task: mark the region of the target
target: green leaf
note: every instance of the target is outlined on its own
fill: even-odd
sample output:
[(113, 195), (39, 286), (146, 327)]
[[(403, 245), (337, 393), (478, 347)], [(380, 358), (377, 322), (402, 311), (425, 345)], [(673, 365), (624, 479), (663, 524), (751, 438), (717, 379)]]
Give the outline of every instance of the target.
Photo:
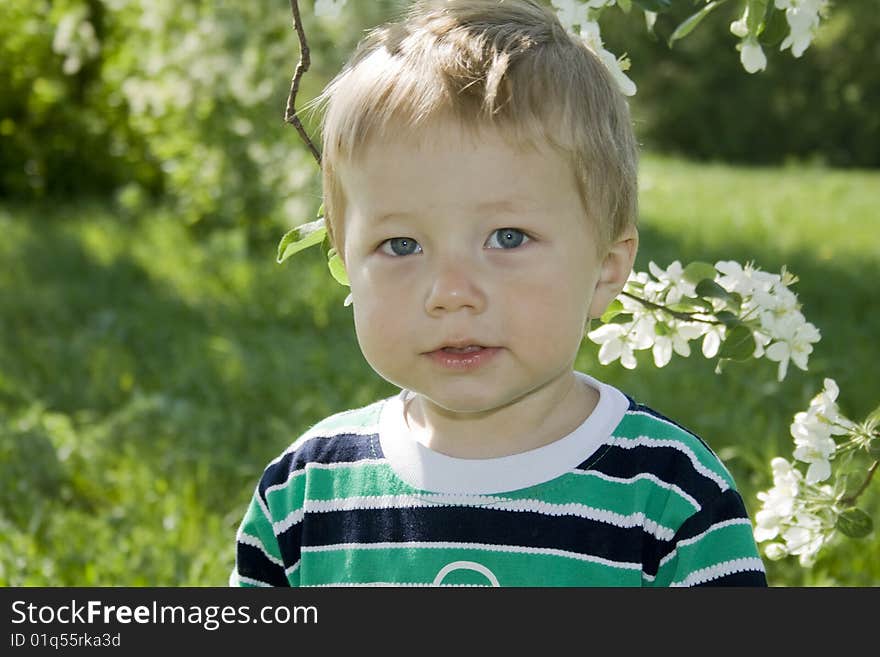
[(669, 9), (672, 3), (672, 0), (631, 0), (634, 4), (646, 11), (653, 12), (662, 12)]
[(707, 4), (699, 11), (689, 17), (676, 28), (668, 40), (668, 45), (671, 47), (674, 42), (686, 36), (692, 32), (706, 16), (719, 6), (723, 4), (724, 0), (716, 0)]
[(682, 297), (679, 302), (678, 302), (667, 307), (671, 310), (678, 312), (711, 312), (713, 309), (712, 303), (702, 298), (690, 297)]
[(631, 0), (618, 0), (617, 3), (620, 8), (625, 12), (623, 13), (629, 13), (631, 9)]
[(326, 231), (323, 218), (319, 220), (301, 225), (287, 232), (282, 238), (278, 246), (277, 261), (280, 264), (293, 255), (311, 246), (321, 243), (325, 239)]
[(605, 312), (601, 315), (600, 320), (603, 323), (608, 323), (617, 315), (624, 311), (623, 303), (616, 297), (609, 305)]
[(343, 286), (350, 286), (350, 283), (342, 261), (335, 249), (329, 251), (328, 267), (334, 279)]
[(858, 508), (849, 508), (842, 512), (837, 518), (836, 527), (840, 532), (849, 537), (854, 538), (862, 538), (870, 534), (873, 529), (873, 521), (870, 515)]
[(742, 322), (736, 314), (729, 311), (720, 311), (715, 314), (716, 318), (729, 328), (735, 327), (742, 324)]
[(683, 271), (683, 278), (688, 282), (695, 285), (704, 279), (713, 280), (716, 275), (716, 270), (714, 266), (706, 262), (695, 261), (687, 265)]
[(741, 361), (751, 358), (755, 351), (756, 345), (752, 332), (745, 325), (738, 325), (728, 331), (719, 351), (719, 357), (732, 360)]
[(696, 292), (700, 297), (709, 298), (716, 298), (721, 299), (727, 302), (732, 302), (733, 298), (731, 294), (720, 285), (713, 280), (709, 279), (702, 279), (696, 286)]
[(632, 313), (619, 313), (612, 317), (609, 321), (604, 323), (622, 324), (626, 324), (633, 321), (634, 317)]

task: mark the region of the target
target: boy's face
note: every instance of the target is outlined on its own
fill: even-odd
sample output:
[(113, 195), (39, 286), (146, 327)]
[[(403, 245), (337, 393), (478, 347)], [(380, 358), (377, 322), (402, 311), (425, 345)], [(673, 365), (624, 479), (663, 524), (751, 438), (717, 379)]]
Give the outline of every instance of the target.
[[(609, 256), (597, 244), (598, 231), (585, 216), (571, 168), (561, 155), (549, 149), (525, 151), (511, 147), (494, 131), (484, 131), (477, 140), (468, 140), (453, 123), (434, 126), (424, 142), (402, 137), (371, 144), (359, 161), (339, 168), (348, 202), (342, 230), (344, 261), (350, 282), (358, 342), (367, 361), (386, 380), (420, 394), (429, 402), (454, 413), (488, 412), (519, 401), (547, 385), (570, 376), (588, 317), (600, 315), (622, 286), (630, 269), (635, 246), (621, 258)], [(481, 346), (456, 355), (444, 347)]]

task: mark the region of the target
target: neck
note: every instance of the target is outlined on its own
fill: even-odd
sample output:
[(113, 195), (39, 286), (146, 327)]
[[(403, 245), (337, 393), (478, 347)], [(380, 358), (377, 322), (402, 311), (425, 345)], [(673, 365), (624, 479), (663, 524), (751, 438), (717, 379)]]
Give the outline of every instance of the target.
[(404, 412), (407, 425), (417, 441), (437, 452), (455, 457), (476, 459), (506, 456), (531, 450), (553, 442), (567, 435), (588, 418), (598, 403), (598, 391), (582, 382), (571, 370), (502, 407), (480, 412), (459, 413), (440, 407), (418, 393), (406, 403)]

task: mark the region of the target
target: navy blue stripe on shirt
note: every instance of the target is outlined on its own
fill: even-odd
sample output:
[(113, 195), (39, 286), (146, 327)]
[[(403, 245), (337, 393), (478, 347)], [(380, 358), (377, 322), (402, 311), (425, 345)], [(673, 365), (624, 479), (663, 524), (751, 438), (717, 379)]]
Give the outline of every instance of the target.
[(299, 522), (292, 525), (276, 536), (277, 542), (281, 553), (282, 561), (289, 567), (295, 564), (301, 557), (301, 550), (303, 527), (303, 523)]
[(732, 489), (728, 489), (704, 505), (702, 509), (685, 520), (679, 528), (671, 542), (661, 545), (654, 545), (649, 547), (660, 549), (656, 552), (645, 551), (644, 560), (644, 572), (650, 575), (656, 575), (660, 561), (675, 549), (679, 542), (698, 536), (708, 530), (714, 525), (725, 521), (748, 518), (743, 501), (739, 493)]
[(333, 463), (351, 463), (366, 459), (376, 458), (378, 450), (378, 439), (376, 434), (342, 434), (332, 437), (317, 437), (307, 441), (296, 449), (286, 453), (276, 462), (267, 467), (259, 483), (260, 494), (265, 501), (265, 490), (270, 487), (285, 483), (292, 473), (304, 469), (308, 463), (328, 464)]
[[(305, 514), (302, 536), (303, 545), (308, 547), (352, 543), (409, 542), (454, 542), (518, 546), (556, 549), (600, 557), (614, 561), (640, 563), (646, 543), (655, 552), (664, 551), (658, 543), (666, 543), (645, 532), (641, 527), (621, 527), (587, 518), (551, 516), (533, 512), (443, 506), (434, 508), (408, 508), (362, 509)], [(584, 546), (590, 546), (590, 552), (584, 552)]]
[(256, 580), (260, 582), (274, 586), (288, 586), (289, 583), (285, 575), (285, 569), (267, 558), (260, 548), (238, 541), (237, 546), (237, 561), (239, 575)]
[(706, 531), (714, 524), (731, 519), (748, 517), (743, 501), (739, 493), (731, 488), (719, 495), (715, 501), (690, 517), (681, 525), (674, 538), (674, 542), (688, 539), (699, 535)]
[(683, 451), (671, 446), (641, 446), (629, 448), (612, 445), (604, 450), (601, 458), (592, 462), (588, 461), (576, 469), (591, 470), (613, 477), (626, 479), (645, 473), (652, 474), (662, 481), (672, 483), (702, 504), (703, 500), (711, 499), (718, 495), (720, 491), (718, 484), (695, 469), (693, 462)]

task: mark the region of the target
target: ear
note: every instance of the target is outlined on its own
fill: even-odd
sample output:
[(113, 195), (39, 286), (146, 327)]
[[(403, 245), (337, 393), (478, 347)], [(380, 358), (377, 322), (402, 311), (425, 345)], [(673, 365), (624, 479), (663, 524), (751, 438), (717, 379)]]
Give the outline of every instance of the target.
[(604, 313), (608, 306), (621, 292), (632, 270), (639, 243), (639, 235), (636, 226), (632, 226), (627, 229), (611, 243), (606, 252), (600, 267), (599, 278), (596, 285), (589, 309), (589, 318), (598, 318)]

